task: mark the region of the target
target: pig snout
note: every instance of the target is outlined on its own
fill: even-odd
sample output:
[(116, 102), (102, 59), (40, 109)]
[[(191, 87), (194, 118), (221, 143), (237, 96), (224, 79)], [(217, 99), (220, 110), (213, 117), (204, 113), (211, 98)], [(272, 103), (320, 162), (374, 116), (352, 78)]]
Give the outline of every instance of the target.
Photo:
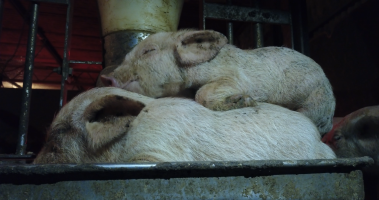
[(334, 140), (335, 134), (333, 133), (335, 133), (334, 129), (332, 130), (323, 136), (322, 141), (323, 142), (329, 146), (330, 148), (335, 149), (335, 138)]
[(115, 87), (127, 90), (128, 91), (135, 92), (140, 94), (144, 94), (144, 92), (142, 88), (138, 79), (139, 78), (133, 79), (132, 79), (124, 83), (120, 84), (118, 82), (115, 78), (111, 76), (101, 75), (101, 77), (100, 78), (103, 83), (105, 87)]
[(109, 87), (120, 87), (120, 85), (117, 81), (112, 75), (112, 74), (108, 75), (101, 75), (100, 78), (104, 85), (104, 86)]

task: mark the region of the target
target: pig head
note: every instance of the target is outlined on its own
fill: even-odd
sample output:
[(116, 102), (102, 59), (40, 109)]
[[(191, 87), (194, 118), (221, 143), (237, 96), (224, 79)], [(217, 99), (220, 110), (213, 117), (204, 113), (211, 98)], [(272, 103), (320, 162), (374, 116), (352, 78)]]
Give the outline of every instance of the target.
[(142, 108), (152, 99), (133, 93), (128, 93), (129, 98), (125, 97), (125, 91), (120, 90), (94, 89), (79, 95), (62, 108), (53, 121), (48, 131), (47, 140), (41, 151), (34, 161), (36, 163), (78, 163), (101, 162), (118, 162), (122, 156), (118, 156), (116, 152), (121, 153), (123, 148), (122, 142), (119, 142), (127, 132), (131, 124)]
[(379, 156), (379, 106), (372, 106), (360, 109), (344, 117), (339, 123), (335, 125), (331, 131), (324, 136), (322, 140), (332, 148), (335, 152), (338, 158), (339, 157), (347, 158), (352, 157), (357, 157), (368, 156), (374, 159), (375, 162), (378, 166)]
[(196, 91), (194, 98), (197, 102), (210, 109), (222, 111), (245, 107), (253, 107), (258, 102), (265, 102), (283, 106), (302, 113), (311, 119), (316, 125), (321, 133), (327, 133), (332, 127), (332, 120), (335, 108), (335, 101), (331, 86), (320, 66), (311, 59), (291, 49), (280, 47), (268, 47), (245, 51), (228, 44), (225, 36), (220, 33), (208, 30), (204, 31), (183, 30), (176, 32), (163, 32), (154, 34), (139, 43), (131, 52), (127, 54), (122, 64), (115, 69), (113, 74), (100, 76), (104, 85), (117, 87), (155, 98), (159, 97), (176, 96), (185, 90), (192, 89)]
[(187, 161), (214, 161), (269, 160), (286, 160), (335, 158), (333, 151), (325, 144), (321, 142), (317, 129), (311, 121), (301, 114), (276, 105), (264, 103), (258, 103), (253, 109), (251, 107), (220, 112), (207, 109), (193, 100), (177, 98), (168, 98), (154, 99), (120, 89), (109, 87), (103, 87), (90, 90), (76, 97), (61, 109), (51, 125), (45, 145), (33, 163), (84, 163), (107, 162), (164, 162)]

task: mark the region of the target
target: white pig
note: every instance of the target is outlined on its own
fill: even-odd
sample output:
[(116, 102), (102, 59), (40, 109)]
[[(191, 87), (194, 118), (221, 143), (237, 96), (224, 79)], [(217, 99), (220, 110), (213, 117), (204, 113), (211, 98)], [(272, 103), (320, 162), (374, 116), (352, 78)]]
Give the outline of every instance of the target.
[(102, 80), (106, 86), (114, 86), (155, 98), (169, 96), (175, 96), (189, 88), (197, 90), (195, 100), (206, 107), (215, 110), (227, 110), (255, 105), (255, 102), (266, 102), (283, 106), (302, 113), (311, 119), (316, 125), (321, 134), (331, 130), (335, 106), (335, 101), (331, 86), (321, 67), (310, 58), (293, 50), (282, 47), (268, 47), (251, 50), (242, 50), (228, 44), (225, 36), (215, 31), (200, 31), (184, 30), (177, 32), (163, 32), (154, 34), (139, 43), (131, 52), (127, 54), (122, 64), (114, 70), (114, 74), (110, 76), (102, 75)]
[(326, 144), (322, 143), (316, 127), (309, 119), (301, 114), (282, 107), (266, 103), (259, 103), (254, 107), (249, 107), (227, 111), (212, 111), (192, 100), (179, 98), (168, 98), (154, 99), (117, 88), (104, 87), (91, 90), (81, 94), (64, 106), (52, 122), (45, 145), (33, 163), (82, 163), (105, 162), (163, 162), (186, 161), (229, 161), (262, 160), (334, 159), (336, 155)]

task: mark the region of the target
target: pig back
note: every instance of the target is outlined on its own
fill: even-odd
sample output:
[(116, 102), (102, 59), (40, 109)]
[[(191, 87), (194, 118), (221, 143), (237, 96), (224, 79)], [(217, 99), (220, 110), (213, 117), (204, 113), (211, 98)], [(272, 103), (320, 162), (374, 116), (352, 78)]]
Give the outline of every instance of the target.
[(244, 108), (222, 112), (212, 111), (190, 100), (167, 98), (157, 100), (145, 107), (133, 123), (133, 128), (128, 132), (127, 147), (131, 156), (138, 156), (134, 160), (142, 160), (141, 158), (149, 158), (153, 161), (219, 161), (228, 160), (232, 161), (241, 160), (266, 160), (311, 159), (335, 158), (335, 154), (328, 146), (321, 142), (317, 129), (310, 120), (301, 114), (281, 107), (265, 103), (260, 103), (255, 107)]

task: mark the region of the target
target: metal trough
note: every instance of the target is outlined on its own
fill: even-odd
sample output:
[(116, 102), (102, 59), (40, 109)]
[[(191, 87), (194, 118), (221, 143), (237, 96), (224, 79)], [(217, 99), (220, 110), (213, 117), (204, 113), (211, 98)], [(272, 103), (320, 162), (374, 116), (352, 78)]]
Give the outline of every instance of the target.
[(233, 162), (194, 162), (158, 163), (94, 164), (68, 164), (34, 165), (30, 164), (18, 165), (0, 165), (0, 199), (364, 199), (364, 188), (361, 168), (373, 163), (373, 159), (366, 157), (349, 159), (285, 161), (255, 161)]

